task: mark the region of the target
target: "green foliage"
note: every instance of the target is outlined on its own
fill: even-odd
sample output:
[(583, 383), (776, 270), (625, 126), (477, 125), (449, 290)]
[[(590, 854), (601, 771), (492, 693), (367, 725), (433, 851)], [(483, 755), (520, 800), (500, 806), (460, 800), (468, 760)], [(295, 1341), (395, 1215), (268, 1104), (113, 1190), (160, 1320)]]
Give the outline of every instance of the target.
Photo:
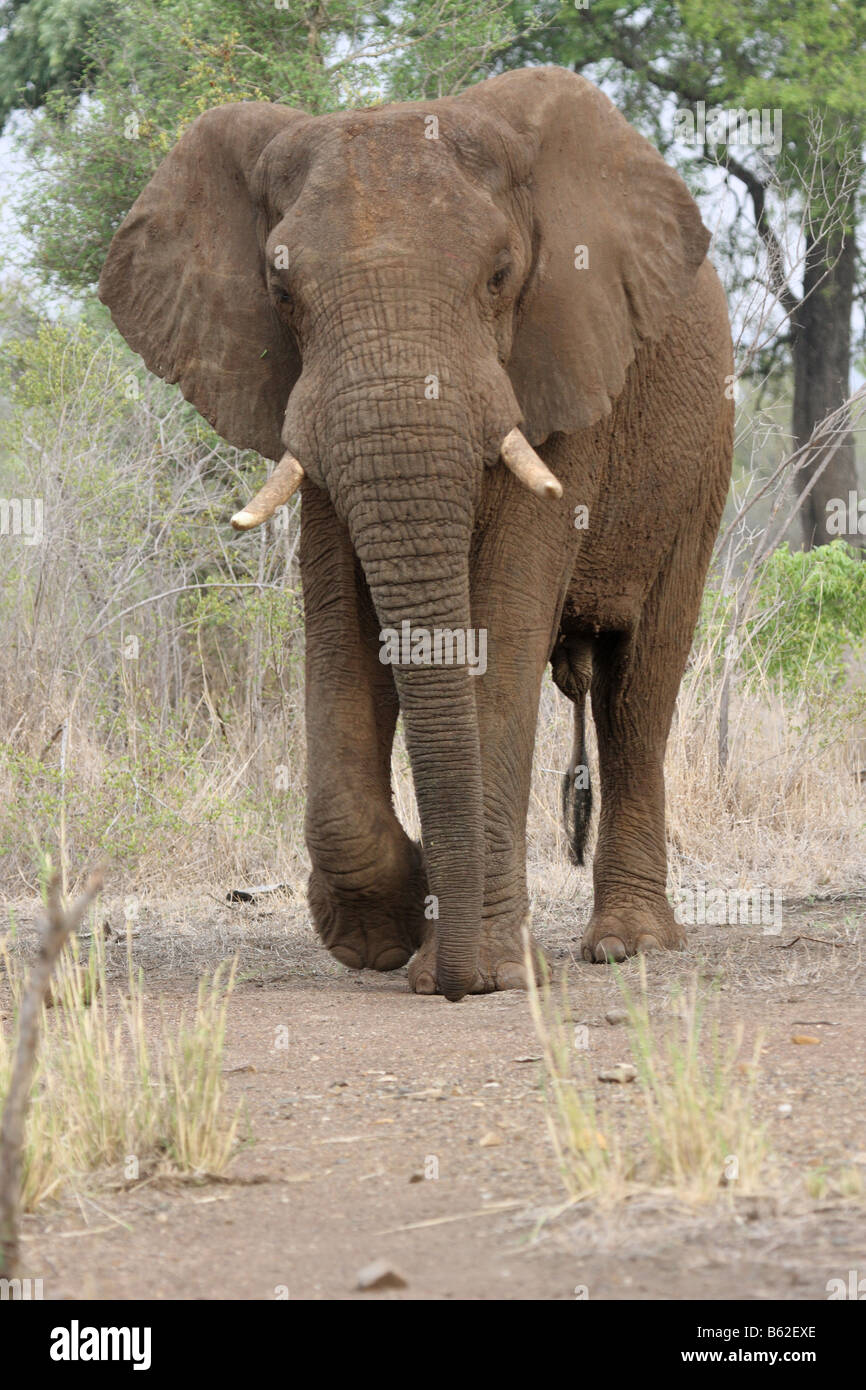
[(71, 92), (77, 89), (90, 70), (92, 34), (110, 24), (118, 9), (117, 0), (3, 0), (0, 4), (0, 32), (4, 33), (0, 47), (0, 126), (16, 107), (38, 107), (50, 92)]
[[(859, 551), (841, 540), (812, 550), (791, 552), (786, 542), (768, 557), (758, 572), (753, 601), (743, 613), (743, 621), (735, 635), (738, 672), (746, 682), (777, 681), (789, 695), (822, 696), (844, 681), (847, 655), (860, 653), (866, 644), (866, 565)], [(704, 596), (702, 628), (705, 635), (717, 635), (722, 652), (732, 628), (735, 598), (709, 587)]]
[(6, 277), (0, 287), (0, 348), (11, 339), (24, 339), (36, 333), (40, 323), (40, 316), (38, 308), (32, 301), (28, 288), (11, 277)]
[(782, 161), (788, 174), (804, 161), (808, 142), (810, 113), (819, 110), (831, 121), (839, 155), (861, 149), (866, 123), (866, 10), (859, 0), (688, 0), (655, 0), (649, 8), (643, 0), (593, 0), (586, 9), (567, 2), (541, 6), (548, 25), (534, 38), (535, 55), (581, 69), (602, 66), (628, 105), (659, 117), (661, 104), (672, 96), (685, 105), (700, 101), (729, 108), (782, 108), (784, 127)]
[(502, 55), (518, 41), (528, 43), (543, 21), (530, 8), (519, 4), (473, 0), (416, 0), (396, 7), (382, 6), (376, 21), (384, 36), (373, 75), (380, 87), (382, 100), (413, 100), (441, 98), (502, 69)]
[(22, 851), (49, 844), (61, 852), (57, 829), (65, 819), (68, 842), (76, 860), (101, 863), (120, 874), (133, 876), (144, 862), (175, 857), (204, 834), (223, 832), (227, 839), (257, 827), (265, 839), (272, 825), (301, 814), (301, 781), (297, 778), (284, 788), (248, 784), (236, 789), (202, 753), (204, 739), (179, 728), (161, 728), (155, 715), (140, 717), (124, 748), (117, 736), (117, 718), (101, 721), (101, 733), (114, 725), (115, 736), (111, 754), (94, 782), (92, 767), (74, 763), (68, 770), (0, 743), (0, 782), (15, 794), (0, 804), (0, 863), (22, 863)]

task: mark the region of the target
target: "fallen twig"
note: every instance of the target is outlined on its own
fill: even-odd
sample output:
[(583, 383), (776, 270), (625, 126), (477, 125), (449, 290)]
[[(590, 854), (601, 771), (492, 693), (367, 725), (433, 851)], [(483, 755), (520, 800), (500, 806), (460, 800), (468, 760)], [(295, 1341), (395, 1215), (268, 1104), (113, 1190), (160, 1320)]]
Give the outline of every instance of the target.
[(822, 938), (817, 938), (809, 935), (801, 934), (792, 939), (790, 942), (781, 944), (781, 949), (788, 949), (800, 941), (808, 941), (833, 947), (842, 947), (848, 944), (847, 942)]
[(419, 1221), (380, 1231), (377, 1235), (385, 1235), (431, 1227), (463, 1220), (469, 1220), (525, 1205), (522, 1199), (515, 1199), (490, 1204), (489, 1206), (473, 1211)]

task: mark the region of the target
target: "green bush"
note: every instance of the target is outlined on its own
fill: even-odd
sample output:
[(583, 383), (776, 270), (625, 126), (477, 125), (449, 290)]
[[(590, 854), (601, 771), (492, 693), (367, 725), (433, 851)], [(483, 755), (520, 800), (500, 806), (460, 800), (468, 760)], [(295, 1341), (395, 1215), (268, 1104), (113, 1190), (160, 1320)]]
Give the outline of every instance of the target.
[(750, 602), (741, 606), (742, 620), (734, 631), (736, 595), (708, 586), (704, 596), (700, 634), (716, 644), (720, 666), (734, 643), (735, 669), (748, 686), (766, 680), (780, 684), (786, 695), (826, 693), (843, 683), (849, 658), (860, 654), (866, 645), (866, 565), (861, 551), (840, 540), (808, 551), (791, 551), (786, 542), (770, 555), (759, 568)]

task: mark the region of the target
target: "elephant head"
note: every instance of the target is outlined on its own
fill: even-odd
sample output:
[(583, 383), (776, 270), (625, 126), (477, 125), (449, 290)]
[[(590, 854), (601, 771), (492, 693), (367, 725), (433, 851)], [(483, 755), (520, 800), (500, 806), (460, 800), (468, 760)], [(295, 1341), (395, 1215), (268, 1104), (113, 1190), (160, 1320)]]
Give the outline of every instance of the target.
[[(267, 485), (233, 520), (240, 530), (264, 521), (301, 483), (326, 489), (360, 559), (382, 627), (470, 628), (469, 558), (487, 467), (507, 465), (547, 508), (559, 505), (560, 483), (535, 451), (551, 434), (587, 428), (612, 408), (639, 345), (662, 336), (671, 309), (687, 293), (706, 251), (708, 237), (683, 182), (591, 83), (559, 68), (506, 73), (449, 99), (318, 116), (269, 104), (243, 103), (216, 108), (196, 120), (154, 175), (114, 238), (98, 288), (122, 334), (156, 374), (174, 383), (224, 438), (279, 462)], [(459, 999), (473, 980), (482, 905), (484, 842), (479, 742), (473, 683), (465, 666), (394, 667), (418, 802), (430, 889), (439, 899), (438, 976), (443, 993)]]

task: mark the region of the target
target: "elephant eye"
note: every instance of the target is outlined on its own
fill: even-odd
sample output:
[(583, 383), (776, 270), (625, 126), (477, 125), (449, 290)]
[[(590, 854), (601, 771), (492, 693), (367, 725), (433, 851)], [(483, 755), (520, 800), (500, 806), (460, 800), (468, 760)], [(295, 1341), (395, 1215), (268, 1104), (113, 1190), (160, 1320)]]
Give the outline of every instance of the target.
[(488, 281), (488, 289), (491, 294), (498, 294), (508, 278), (510, 267), (508, 265), (498, 268)]
[(275, 277), (270, 279), (269, 288), (271, 294), (276, 302), (282, 305), (291, 307), (292, 301), (292, 295), (284, 286), (279, 279)]

